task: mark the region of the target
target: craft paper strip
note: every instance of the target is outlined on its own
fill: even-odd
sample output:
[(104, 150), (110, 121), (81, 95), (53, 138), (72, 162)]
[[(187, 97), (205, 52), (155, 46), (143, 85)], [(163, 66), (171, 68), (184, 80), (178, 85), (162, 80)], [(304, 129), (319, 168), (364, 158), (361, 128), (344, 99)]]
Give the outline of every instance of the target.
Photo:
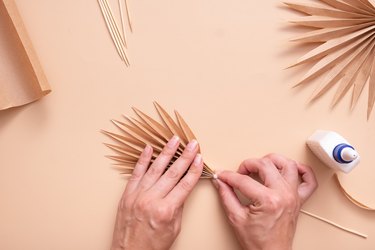
[[(135, 118), (124, 116), (124, 121), (111, 120), (117, 126), (121, 132), (121, 134), (119, 134), (103, 131), (102, 132), (113, 140), (117, 144), (111, 144), (105, 143), (105, 145), (115, 152), (117, 155), (106, 156), (114, 161), (114, 165), (121, 169), (123, 174), (131, 174), (138, 159), (146, 144), (152, 146), (153, 150), (153, 156), (151, 162), (160, 154), (163, 148), (174, 134), (180, 137), (181, 143), (175, 155), (169, 164), (168, 167), (172, 165), (175, 160), (180, 156), (187, 145), (190, 141), (196, 138), (192, 131), (180, 114), (175, 110), (176, 120), (173, 119), (159, 104), (155, 102), (155, 107), (162, 123), (160, 123), (134, 107), (133, 109), (138, 118)], [(201, 178), (214, 178), (214, 172), (205, 162)]]
[(339, 178), (338, 178), (337, 174), (334, 174), (334, 178), (340, 190), (345, 196), (351, 202), (358, 207), (359, 207), (366, 210), (371, 211), (375, 211), (375, 208), (372, 208), (360, 202), (354, 198), (345, 190), (340, 182)]
[(13, 0), (1, 0), (0, 3), (0, 87), (0, 110), (23, 105), (37, 100), (49, 93), (51, 90), (42, 68), (28, 36), (27, 32), (17, 9), (16, 5)]
[(318, 98), (339, 82), (341, 82), (336, 92), (333, 102), (333, 106), (348, 92), (350, 88), (353, 88), (352, 109), (356, 104), (364, 86), (368, 81), (369, 87), (368, 103), (367, 112), (367, 118), (369, 118), (374, 106), (375, 98), (375, 76), (373, 62), (375, 55), (374, 40), (375, 42), (375, 10), (374, 1), (360, 0), (348, 0), (344, 1), (330, 0), (319, 0), (300, 3), (284, 3), (290, 8), (307, 15), (299, 18), (291, 22), (297, 25), (315, 28), (315, 30), (308, 32), (293, 39), (293, 41), (303, 43), (316, 43), (318, 46), (306, 54), (289, 67), (294, 67), (302, 64), (315, 63), (307, 74), (295, 86), (313, 81), (317, 77), (321, 75), (326, 75), (325, 82), (321, 83), (313, 94), (311, 100)]

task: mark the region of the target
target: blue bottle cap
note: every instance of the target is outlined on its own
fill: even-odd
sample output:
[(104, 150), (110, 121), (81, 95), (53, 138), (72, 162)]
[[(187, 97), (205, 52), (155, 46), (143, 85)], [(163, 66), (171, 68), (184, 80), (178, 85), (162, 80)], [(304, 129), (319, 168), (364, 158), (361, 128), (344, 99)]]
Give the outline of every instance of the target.
[[(353, 160), (357, 158), (357, 155), (354, 148), (352, 146), (345, 143), (344, 143), (337, 145), (334, 149), (332, 155), (333, 153), (333, 157), (337, 162), (345, 164), (351, 163)], [(343, 157), (343, 153), (347, 151), (348, 149), (353, 152), (355, 153), (348, 159), (344, 159)]]

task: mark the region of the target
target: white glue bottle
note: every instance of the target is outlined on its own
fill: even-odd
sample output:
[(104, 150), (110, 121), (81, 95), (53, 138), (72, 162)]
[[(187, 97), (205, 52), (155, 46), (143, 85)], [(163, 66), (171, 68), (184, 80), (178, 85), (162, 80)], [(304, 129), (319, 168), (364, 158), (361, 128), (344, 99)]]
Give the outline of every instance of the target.
[(340, 170), (348, 174), (360, 161), (360, 157), (356, 150), (341, 136), (335, 132), (322, 130), (318, 130), (308, 138), (307, 143), (308, 146), (317, 157), (324, 163), (328, 166), (334, 169)]

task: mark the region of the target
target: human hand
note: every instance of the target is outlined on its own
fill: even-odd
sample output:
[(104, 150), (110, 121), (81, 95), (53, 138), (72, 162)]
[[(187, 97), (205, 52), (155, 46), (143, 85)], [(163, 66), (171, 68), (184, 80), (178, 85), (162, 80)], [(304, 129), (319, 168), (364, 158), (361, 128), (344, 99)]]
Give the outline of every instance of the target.
[[(218, 180), (213, 181), (218, 190), (221, 201), (229, 221), (243, 249), (250, 250), (287, 250), (292, 249), (293, 238), (295, 233), (297, 220), (301, 206), (311, 195), (317, 187), (317, 183), (313, 172), (310, 167), (296, 162), (276, 154), (271, 154), (259, 159), (249, 159), (244, 161), (240, 166), (237, 174), (229, 171), (224, 171), (218, 174)], [(234, 189), (239, 190), (250, 202), (249, 206), (242, 204), (237, 196), (234, 192)], [(260, 181), (258, 182), (249, 176), (258, 175)]]
[(203, 168), (202, 156), (198, 152), (198, 143), (194, 140), (189, 143), (181, 156), (173, 164), (166, 172), (165, 170), (175, 153), (179, 145), (179, 138), (175, 135), (164, 148), (161, 153), (149, 167), (152, 155), (152, 148), (148, 145), (143, 151), (131, 177), (128, 182), (118, 207), (116, 222), (111, 250), (149, 250), (153, 249), (162, 250), (169, 249), (172, 245), (180, 231), (183, 205), (188, 196), (200, 178)]

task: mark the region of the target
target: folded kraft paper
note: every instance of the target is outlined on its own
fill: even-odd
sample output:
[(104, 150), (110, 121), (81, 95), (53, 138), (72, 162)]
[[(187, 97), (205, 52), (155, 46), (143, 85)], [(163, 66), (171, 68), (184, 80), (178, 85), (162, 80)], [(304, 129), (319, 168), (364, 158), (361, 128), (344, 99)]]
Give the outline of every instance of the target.
[(17, 9), (16, 3), (12, 0), (1, 0), (0, 3), (0, 87), (0, 110), (6, 109), (27, 104), (37, 100), (49, 93), (51, 90), (45, 75), (29, 38), (27, 32)]

